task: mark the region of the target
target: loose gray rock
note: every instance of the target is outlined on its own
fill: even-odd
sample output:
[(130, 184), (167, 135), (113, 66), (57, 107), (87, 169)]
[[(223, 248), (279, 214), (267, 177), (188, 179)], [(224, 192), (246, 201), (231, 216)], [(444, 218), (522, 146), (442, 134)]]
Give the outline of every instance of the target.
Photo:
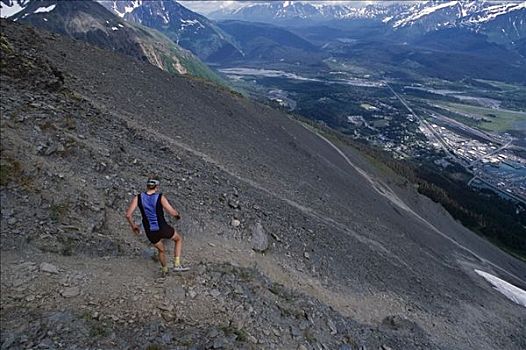
[(173, 322), (171, 321), (175, 320), (175, 316), (172, 312), (164, 311), (161, 314), (162, 318), (167, 322)]
[(252, 249), (258, 252), (263, 252), (267, 250), (269, 246), (268, 236), (265, 231), (261, 223), (258, 222), (253, 228), (252, 231)]
[(229, 199), (228, 204), (232, 209), (240, 209), (240, 204), (238, 200), (230, 200)]
[(221, 292), (217, 289), (213, 289), (210, 291), (210, 295), (215, 298), (216, 298), (221, 295)]
[(206, 336), (208, 338), (214, 338), (218, 336), (219, 334), (219, 332), (215, 329), (213, 329), (209, 331)]
[(240, 222), (240, 221), (236, 219), (232, 219), (231, 222), (231, 226), (235, 227), (239, 227), (241, 223)]
[(40, 271), (49, 273), (53, 274), (57, 274), (59, 273), (58, 268), (54, 265), (49, 263), (43, 262), (40, 266)]
[(10, 334), (6, 336), (4, 341), (2, 344), (1, 349), (6, 349), (10, 348), (13, 343), (14, 343), (16, 339), (14, 335), (12, 334)]
[(336, 326), (332, 320), (330, 319), (328, 319), (327, 324), (329, 328), (332, 335), (333, 335), (337, 334), (337, 330)]
[(165, 292), (165, 293), (168, 298), (172, 298), (177, 300), (181, 300), (185, 298), (186, 294), (186, 293), (185, 289), (181, 286), (175, 286), (175, 287), (167, 289)]
[(169, 304), (160, 304), (162, 305), (158, 305), (158, 308), (163, 311), (166, 311), (171, 312), (173, 309), (173, 305)]
[(192, 299), (193, 299), (197, 296), (197, 292), (196, 291), (192, 289), (193, 290), (189, 290), (187, 295)]
[(213, 348), (215, 349), (219, 349), (224, 347), (226, 343), (226, 340), (223, 338), (216, 338), (213, 343)]
[(61, 293), (62, 296), (66, 298), (74, 297), (79, 295), (80, 294), (80, 290), (79, 287), (73, 286), (75, 287), (68, 287), (64, 289)]
[(302, 333), (300, 332), (299, 328), (296, 327), (291, 325), (290, 328), (290, 332), (292, 337), (297, 338), (295, 337), (300, 337)]
[(167, 344), (171, 342), (173, 338), (174, 337), (170, 334), (164, 334), (161, 338), (162, 341)]

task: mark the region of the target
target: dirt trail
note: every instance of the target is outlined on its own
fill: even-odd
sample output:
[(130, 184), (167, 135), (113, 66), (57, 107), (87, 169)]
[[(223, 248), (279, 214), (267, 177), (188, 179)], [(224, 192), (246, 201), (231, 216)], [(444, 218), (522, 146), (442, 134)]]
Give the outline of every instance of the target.
[[(220, 239), (211, 236), (201, 237), (186, 238), (183, 254), (183, 262), (192, 267), (193, 272), (199, 264), (225, 264), (246, 268), (254, 268), (275, 283), (281, 284), (291, 289), (314, 298), (325, 304), (329, 305), (346, 317), (350, 317), (364, 323), (379, 324), (386, 314), (403, 314), (407, 306), (404, 301), (392, 293), (384, 292), (376, 294), (371, 291), (365, 291), (358, 295), (346, 290), (342, 287), (326, 287), (318, 280), (294, 268), (284, 259), (272, 254), (267, 255), (257, 254), (251, 250), (249, 245), (244, 242)], [(12, 274), (8, 266), (29, 263), (40, 265), (43, 261), (58, 266), (60, 271), (75, 272), (76, 275), (84, 277), (83, 294), (95, 299), (97, 303), (106, 303), (119, 294), (124, 298), (129, 289), (148, 287), (153, 283), (158, 283), (160, 265), (147, 257), (154, 251), (145, 241), (143, 236), (127, 239), (131, 246), (142, 252), (142, 256), (94, 258), (85, 257), (80, 260), (75, 257), (45, 254), (32, 254), (27, 257), (24, 253), (2, 252), (2, 264), (7, 275)], [(57, 284), (39, 284), (38, 293), (42, 295), (49, 295), (56, 291)], [(185, 282), (184, 274), (170, 273), (168, 277), (175, 284)], [(167, 256), (170, 263), (173, 252), (173, 243), (166, 240)], [(111, 313), (118, 313), (121, 306), (112, 304), (107, 311)], [(150, 304), (140, 306), (147, 312)]]
[(189, 259), (200, 262), (227, 263), (244, 267), (254, 267), (272, 280), (288, 287), (315, 298), (337, 310), (345, 316), (351, 317), (365, 323), (379, 323), (388, 314), (399, 314), (404, 312), (406, 305), (399, 297), (391, 293), (376, 294), (370, 291), (365, 291), (359, 295), (351, 292), (342, 286), (329, 288), (319, 280), (314, 278), (304, 271), (299, 271), (283, 258), (272, 254), (265, 255), (254, 253), (248, 244), (243, 242), (217, 239), (213, 237), (204, 237), (191, 240), (188, 245)]
[[(345, 317), (361, 324), (368, 331), (378, 329), (387, 315), (403, 314), (404, 305), (394, 303), (392, 295), (366, 295), (360, 296), (335, 292), (324, 287), (317, 281), (288, 267), (274, 256), (255, 254), (241, 242), (234, 243), (201, 237), (187, 240), (184, 257), (186, 262), (192, 266), (191, 272), (177, 274), (173, 272), (161, 279), (157, 263), (145, 256), (93, 257), (78, 258), (45, 253), (5, 252), (1, 255), (2, 283), (2, 318), (10, 314), (8, 329), (19, 329), (19, 335), (9, 334), (1, 347), (9, 348), (14, 341), (32, 347), (23, 335), (27, 332), (46, 333), (51, 337), (58, 332), (61, 336), (52, 338), (55, 344), (91, 344), (89, 348), (144, 348), (144, 342), (152, 344), (162, 342), (169, 343), (176, 337), (178, 344), (190, 344), (210, 338), (217, 342), (232, 341), (228, 334), (235, 334), (238, 340), (259, 345), (241, 347), (246, 349), (269, 348), (276, 349), (297, 348), (295, 341), (288, 336), (290, 327), (315, 327), (317, 341), (338, 341), (333, 329), (343, 321), (331, 321), (327, 313)], [(142, 239), (131, 239), (132, 246), (143, 249), (147, 247)], [(31, 316), (31, 324), (24, 320), (24, 316), (14, 316), (20, 312)], [(394, 334), (395, 342), (405, 343), (400, 334)], [(290, 317), (305, 326), (291, 325)], [(386, 341), (376, 338), (368, 344)], [(321, 315), (317, 305), (325, 305)], [(239, 348), (237, 344), (220, 348)], [(311, 311), (306, 305), (315, 306)]]
[[(314, 220), (319, 221), (332, 228), (340, 231), (354, 238), (358, 241), (366, 245), (380, 254), (390, 257), (395, 264), (406, 269), (411, 270), (410, 265), (405, 262), (402, 258), (394, 254), (380, 242), (370, 237), (366, 236), (331, 218), (317, 212), (316, 210), (285, 197), (273, 191), (253, 180), (239, 174), (218, 162), (207, 154), (199, 151), (182, 142), (158, 132), (158, 130), (144, 126), (121, 114), (108, 111), (116, 118), (120, 119), (128, 123), (128, 126), (142, 133), (147, 134), (155, 133), (159, 139), (168, 144), (188, 152), (223, 171), (233, 177), (268, 195), (278, 199), (297, 209)], [(378, 186), (378, 183), (373, 181), (366, 172), (356, 167), (357, 171), (374, 185)], [(335, 146), (330, 144), (332, 147), (346, 158), (346, 156)], [(398, 199), (399, 204), (405, 206), (402, 201)], [(394, 196), (396, 196), (390, 189), (388, 190)], [(105, 108), (102, 104), (98, 108)], [(349, 163), (354, 167), (351, 162), (347, 159)], [(93, 100), (92, 103), (97, 104)]]

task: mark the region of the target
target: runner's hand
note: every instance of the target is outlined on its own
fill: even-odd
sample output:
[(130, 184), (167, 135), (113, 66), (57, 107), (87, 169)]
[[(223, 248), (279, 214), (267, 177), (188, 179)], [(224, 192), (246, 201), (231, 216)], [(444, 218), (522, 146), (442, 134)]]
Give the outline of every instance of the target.
[(138, 235), (139, 233), (140, 235), (140, 229), (138, 225), (137, 224), (133, 224), (133, 225), (132, 229), (134, 233)]
[(181, 218), (180, 214), (178, 214), (173, 217), (177, 220), (180, 220)]

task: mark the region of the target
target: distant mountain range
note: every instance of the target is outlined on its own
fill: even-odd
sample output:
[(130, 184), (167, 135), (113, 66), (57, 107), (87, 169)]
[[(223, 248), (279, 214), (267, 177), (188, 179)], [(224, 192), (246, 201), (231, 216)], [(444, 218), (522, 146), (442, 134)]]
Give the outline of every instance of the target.
[[(164, 69), (216, 79), (214, 73), (200, 61), (222, 65), (254, 65), (283, 63), (322, 65), (325, 58), (332, 56), (341, 56), (380, 71), (402, 68), (421, 70), (423, 74), (451, 79), (461, 79), (467, 76), (515, 81), (525, 81), (520, 77), (526, 63), (526, 1), (440, 1), (388, 3), (384, 1), (363, 6), (342, 3), (293, 1), (251, 2), (235, 10), (223, 9), (210, 14), (216, 21), (194, 12), (174, 0), (152, 1), (135, 0), (121, 1), (58, 1), (1, 0), (2, 15), (83, 40), (148, 61)], [(45, 12), (52, 5), (57, 6), (53, 11)]]
[(37, 27), (91, 43), (103, 48), (118, 52), (150, 63), (164, 70), (177, 74), (188, 74), (219, 81), (219, 77), (189, 51), (182, 48), (161, 33), (153, 29), (125, 21), (94, 1), (65, 1), (49, 0), (43, 1), (13, 0), (1, 0), (2, 12), (2, 17), (8, 17), (14, 21), (28, 23)]
[(319, 51), (314, 45), (285, 29), (269, 24), (232, 21), (217, 23), (186, 8), (174, 0), (162, 1), (137, 1), (98, 1), (103, 5), (127, 21), (144, 25), (158, 30), (183, 47), (191, 51), (206, 62), (215, 63), (246, 61), (264, 61), (280, 59), (285, 60), (301, 61), (303, 57), (313, 54)]
[(367, 20), (383, 23), (392, 29), (413, 35), (417, 32), (421, 34), (426, 32), (451, 28), (457, 28), (468, 29), (486, 34), (492, 39), (498, 42), (512, 42), (526, 36), (526, 2), (508, 1), (436, 1), (399, 3), (389, 4), (382, 2), (361, 7), (349, 1), (350, 5), (318, 2), (313, 3), (297, 1), (249, 2), (243, 7), (235, 9), (223, 9), (211, 13), (210, 17), (216, 19), (231, 19), (295, 25), (316, 22)]

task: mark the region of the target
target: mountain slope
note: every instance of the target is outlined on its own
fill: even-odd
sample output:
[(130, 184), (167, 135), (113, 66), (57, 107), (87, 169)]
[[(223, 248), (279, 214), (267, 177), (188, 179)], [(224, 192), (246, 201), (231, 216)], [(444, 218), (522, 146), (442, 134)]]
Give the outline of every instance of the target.
[(177, 74), (189, 74), (211, 80), (219, 81), (219, 77), (189, 52), (179, 47), (160, 33), (148, 28), (127, 23), (116, 16), (95, 1), (30, 1), (18, 12), (10, 17), (10, 19), (30, 24), (37, 27), (91, 43), (103, 48), (112, 50), (138, 59), (147, 61), (164, 70)]
[[(389, 172), (381, 171), (357, 151), (276, 111), (205, 83), (171, 75), (148, 64), (2, 20), (1, 42), (2, 58), (2, 139), (0, 196), (2, 208), (2, 337), (6, 348), (45, 346), (116, 348), (127, 346), (142, 348), (149, 346), (249, 348), (348, 347), (425, 349), (520, 349), (526, 342), (523, 330), (525, 318), (524, 308), (505, 298), (473, 270), (484, 271), (525, 288), (526, 266), (459, 225), (445, 211)], [(162, 187), (184, 218), (176, 226), (186, 237), (185, 255), (195, 269), (192, 273), (159, 280), (152, 276), (157, 266), (141, 257), (145, 245), (144, 236), (132, 237), (122, 215), (132, 195), (142, 189), (145, 176), (153, 172), (160, 174)], [(253, 253), (250, 248), (256, 222), (268, 233), (269, 247), (265, 255)]]
[[(217, 24), (222, 30), (230, 35), (239, 45), (242, 50), (243, 55), (242, 60), (245, 61), (251, 60), (273, 62), (281, 61), (292, 62), (303, 61), (301, 62), (320, 60), (323, 55), (317, 47), (304, 39), (283, 28), (263, 23), (258, 23), (238, 21), (222, 21)], [(231, 60), (222, 60), (227, 63), (231, 63)]]
[(112, 10), (127, 21), (141, 24), (154, 29), (158, 30), (166, 35), (179, 45), (191, 51), (204, 61), (212, 61), (219, 58), (240, 57), (241, 53), (225, 33), (214, 23), (203, 16), (189, 10), (175, 1), (100, 1), (103, 5)]

